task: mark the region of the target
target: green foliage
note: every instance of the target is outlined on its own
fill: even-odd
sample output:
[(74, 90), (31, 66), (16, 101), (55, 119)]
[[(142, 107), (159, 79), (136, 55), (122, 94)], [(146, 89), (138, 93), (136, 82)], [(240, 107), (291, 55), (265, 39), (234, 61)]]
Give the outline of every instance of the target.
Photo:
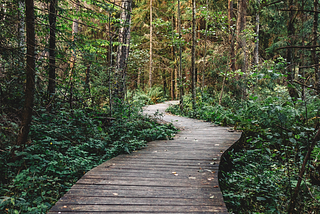
[(134, 91), (130, 91), (127, 96), (131, 98), (132, 98), (132, 103), (135, 105), (141, 106), (146, 105), (154, 104), (165, 101), (166, 99), (163, 95), (163, 90), (162, 88), (157, 86), (153, 86), (152, 88), (147, 90), (147, 92), (142, 91), (144, 90), (139, 89)]
[[(49, 113), (44, 109), (38, 109), (32, 124), (29, 143), (21, 152), (16, 152), (16, 156), (13, 160), (11, 154), (12, 144), (8, 138), (2, 146), (0, 154), (0, 169), (1, 173), (0, 178), (1, 183), (0, 190), (0, 211), (6, 213), (44, 213), (87, 171), (107, 160), (121, 153), (128, 153), (146, 146), (147, 141), (159, 139), (170, 139), (177, 130), (171, 125), (158, 125), (154, 119), (147, 118), (141, 115), (138, 108), (124, 105), (120, 109), (116, 109), (122, 113), (115, 114), (115, 120), (109, 120), (106, 113), (100, 110), (86, 109), (61, 109), (55, 113)], [(8, 136), (1, 130), (1, 137)]]
[[(228, 95), (224, 95), (224, 106), (218, 105), (218, 97), (207, 93), (198, 94), (196, 111), (192, 111), (190, 94), (184, 97), (184, 112), (181, 112), (179, 106), (172, 106), (167, 110), (172, 113), (209, 121), (222, 125), (233, 125), (234, 129), (243, 131), (243, 142), (235, 146), (225, 154), (225, 161), (221, 167), (223, 171), (220, 177), (220, 185), (223, 191), (225, 201), (231, 213), (286, 213), (288, 204), (298, 179), (300, 168), (319, 122), (319, 111), (320, 99), (306, 92), (307, 99), (293, 102), (288, 95), (286, 88), (275, 84), (272, 76), (278, 76), (276, 72), (265, 69), (258, 74), (253, 73), (250, 87), (258, 88), (254, 94), (249, 95), (247, 100), (237, 100)], [(298, 213), (319, 212), (320, 201), (318, 196), (320, 192), (320, 169), (319, 164), (320, 152), (318, 144), (312, 153), (311, 158), (307, 166), (307, 171), (300, 190), (299, 197), (296, 207)]]

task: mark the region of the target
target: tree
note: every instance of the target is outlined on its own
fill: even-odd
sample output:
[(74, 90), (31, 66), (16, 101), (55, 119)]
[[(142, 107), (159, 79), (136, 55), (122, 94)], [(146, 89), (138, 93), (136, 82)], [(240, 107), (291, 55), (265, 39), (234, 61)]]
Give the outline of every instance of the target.
[(183, 88), (182, 71), (182, 55), (181, 40), (182, 36), (181, 35), (181, 15), (180, 4), (180, 0), (178, 0), (178, 25), (179, 43), (179, 86), (180, 104), (180, 108), (182, 112), (183, 110), (183, 98), (184, 92)]
[(260, 24), (260, 11), (259, 13), (260, 7), (260, 0), (257, 0), (258, 7), (259, 9), (256, 14), (256, 35), (255, 40), (256, 40), (255, 44), (254, 53), (254, 64), (257, 65), (259, 64), (259, 32), (260, 28), (259, 30)]
[(57, 14), (56, 12), (57, 0), (50, 0), (49, 19), (50, 30), (49, 41), (49, 74), (48, 93), (48, 105), (51, 106), (51, 102), (53, 97), (55, 93), (55, 85), (56, 73), (55, 69), (56, 65), (55, 53), (56, 45), (56, 34), (55, 36), (56, 28), (56, 18)]
[(150, 0), (150, 53), (149, 70), (149, 88), (153, 87), (152, 86), (152, 81), (153, 65), (153, 60), (152, 56), (153, 52), (152, 50), (153, 30), (152, 23), (153, 19), (152, 12), (152, 0)]
[(20, 128), (20, 132), (17, 138), (17, 142), (16, 143), (18, 147), (19, 145), (21, 150), (27, 141), (28, 136), (32, 119), (33, 104), (34, 100), (35, 78), (35, 43), (34, 8), (34, 0), (25, 0), (26, 12), (25, 20), (26, 26), (26, 43), (27, 47), (26, 68), (26, 83), (25, 98), (25, 102), (22, 114), (22, 120)]
[(119, 42), (120, 44), (117, 51), (117, 62), (115, 76), (116, 74), (116, 82), (114, 92), (114, 96), (112, 97), (118, 98), (124, 100), (125, 84), (126, 70), (127, 60), (129, 56), (130, 34), (131, 16), (132, 4), (132, 0), (124, 0), (122, 3), (122, 11), (120, 16), (121, 22), (121, 27), (119, 33)]
[(196, 10), (196, 5), (195, 0), (192, 0), (192, 51), (191, 49), (192, 55), (192, 65), (191, 69), (192, 77), (192, 108), (195, 109), (196, 105), (196, 73), (195, 56), (196, 36), (196, 16), (195, 18)]
[(242, 60), (240, 60), (240, 66), (238, 63), (237, 69), (242, 69), (240, 70), (244, 73), (246, 73), (246, 43), (245, 34), (244, 29), (245, 31), (246, 22), (247, 0), (238, 0), (237, 22), (236, 24), (237, 42), (237, 49), (238, 55), (242, 55)]
[(228, 11), (229, 29), (229, 35), (230, 53), (230, 67), (232, 71), (235, 71), (235, 58), (234, 41), (234, 32), (233, 27), (234, 23), (233, 18), (234, 18), (233, 9), (233, 2), (232, 0), (228, 0)]
[(293, 9), (293, 0), (288, 0), (289, 14), (289, 19), (287, 27), (287, 35), (289, 39), (289, 46), (287, 49), (286, 55), (287, 63), (287, 76), (288, 82), (287, 86), (289, 93), (289, 94), (293, 100), (297, 100), (299, 97), (299, 95), (297, 91), (293, 86), (293, 82), (295, 75), (294, 63), (293, 61), (294, 57), (293, 56), (294, 54), (291, 47), (294, 43), (294, 39), (295, 29), (294, 24), (295, 16), (295, 12)]
[[(318, 90), (318, 94), (320, 94), (320, 73), (318, 63), (318, 58), (316, 52), (316, 48), (313, 48), (311, 51), (312, 57), (312, 61), (314, 66), (315, 84), (315, 85)], [(316, 12), (314, 12), (313, 17), (313, 37), (312, 44), (313, 46), (317, 46), (317, 42), (318, 36), (317, 31), (318, 33), (318, 13)], [(313, 6), (314, 11), (318, 11), (318, 0), (314, 0), (314, 8)]]

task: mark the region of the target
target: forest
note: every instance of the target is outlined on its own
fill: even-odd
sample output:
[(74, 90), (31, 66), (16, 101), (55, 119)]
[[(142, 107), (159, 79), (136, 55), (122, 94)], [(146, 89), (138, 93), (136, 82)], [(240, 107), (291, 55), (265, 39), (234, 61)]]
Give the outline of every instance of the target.
[(173, 114), (204, 120), (242, 132), (241, 141), (231, 148), (226, 155), (225, 168), (219, 179), (224, 198), (230, 213), (320, 213), (320, 122), (319, 4), (317, 0), (113, 0), (0, 0), (0, 213), (46, 213), (55, 203), (81, 176), (94, 167), (115, 156), (142, 148), (148, 141), (172, 138), (178, 130), (169, 124), (158, 124), (156, 120), (141, 115), (142, 106), (170, 100), (180, 100), (180, 104), (166, 110)]

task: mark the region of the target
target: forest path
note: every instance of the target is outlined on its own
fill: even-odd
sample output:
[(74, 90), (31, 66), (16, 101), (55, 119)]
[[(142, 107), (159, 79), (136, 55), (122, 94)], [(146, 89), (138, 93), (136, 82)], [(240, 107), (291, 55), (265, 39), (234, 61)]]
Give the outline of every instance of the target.
[(118, 156), (98, 166), (87, 173), (64, 195), (48, 213), (53, 214), (62, 213), (84, 213), (88, 214), (109, 213), (178, 213), (182, 214), (189, 213), (228, 213), (218, 183), (218, 171), (221, 154), (240, 138), (241, 132), (228, 132), (227, 127), (218, 127), (206, 122), (172, 115), (165, 113), (165, 109), (176, 100), (164, 103), (145, 107), (143, 113), (151, 115), (158, 111), (163, 114), (162, 121), (171, 122), (182, 130), (175, 136), (174, 140), (163, 140), (150, 142), (146, 148), (132, 153)]

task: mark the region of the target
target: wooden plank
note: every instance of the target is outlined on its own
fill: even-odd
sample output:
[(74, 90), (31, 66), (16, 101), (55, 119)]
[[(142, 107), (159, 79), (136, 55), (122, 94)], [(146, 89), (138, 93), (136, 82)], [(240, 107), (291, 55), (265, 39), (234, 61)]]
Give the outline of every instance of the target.
[(218, 183), (217, 179), (207, 180), (203, 180), (197, 181), (199, 180), (173, 179), (159, 179), (138, 178), (134, 179), (132, 176), (132, 178), (125, 180), (119, 180), (103, 179), (97, 178), (99, 179), (88, 179), (84, 178), (79, 180), (76, 184), (80, 184), (101, 185), (116, 185), (137, 186), (152, 186), (173, 187), (187, 187), (191, 185), (193, 185), (199, 187), (210, 186), (214, 186), (218, 185)]
[(135, 186), (107, 186), (99, 187), (92, 185), (83, 186), (81, 185), (77, 185), (70, 190), (66, 196), (69, 195), (86, 197), (97, 196), (95, 197), (101, 196), (110, 197), (115, 196), (120, 197), (143, 198), (141, 197), (150, 198), (170, 198), (199, 199), (203, 198), (207, 199), (213, 196), (217, 196), (215, 200), (223, 201), (221, 191), (217, 188), (214, 192), (211, 187), (194, 189), (196, 188), (184, 188), (174, 187), (176, 188), (168, 187), (143, 187), (143, 188)]
[(156, 212), (163, 212), (167, 211), (169, 213), (181, 212), (186, 213), (192, 213), (201, 211), (204, 212), (214, 212), (218, 213), (227, 211), (223, 203), (218, 206), (181, 206), (174, 206), (160, 205), (156, 206), (136, 205), (115, 205), (111, 206), (99, 205), (90, 205), (92, 204), (84, 205), (64, 205), (59, 203), (52, 208), (51, 212), (59, 211), (66, 212), (64, 211), (71, 212), (69, 211), (76, 212), (80, 211), (85, 212), (104, 212), (108, 213), (119, 212), (135, 212), (144, 211), (145, 213)]
[[(138, 205), (157, 206), (160, 204), (163, 206), (182, 206), (187, 204), (190, 206), (204, 206), (208, 205), (212, 206), (216, 205), (218, 206), (222, 204), (224, 200), (205, 198), (162, 198), (158, 197), (154, 198), (150, 197), (149, 198), (143, 197), (128, 197), (112, 196), (108, 197), (104, 196), (90, 196), (92, 197), (84, 196), (74, 196), (69, 195), (62, 198), (59, 202), (62, 205), (82, 205), (86, 204), (97, 205)], [(115, 194), (117, 193), (112, 193)]]

